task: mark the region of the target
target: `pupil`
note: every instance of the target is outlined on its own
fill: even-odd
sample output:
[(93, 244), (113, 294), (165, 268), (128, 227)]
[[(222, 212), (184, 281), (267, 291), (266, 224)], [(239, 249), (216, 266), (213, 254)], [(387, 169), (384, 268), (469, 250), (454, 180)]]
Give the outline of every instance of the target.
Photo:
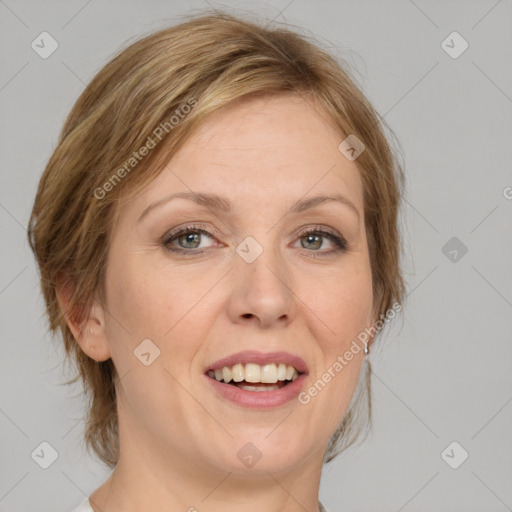
[[(317, 243), (316, 244), (314, 247), (316, 248), (320, 248), (321, 244), (321, 242), (320, 238), (322, 238), (317, 235), (306, 235), (307, 243), (311, 242), (313, 240), (311, 239), (316, 239)], [(320, 243), (318, 243), (319, 239), (320, 241)]]
[(189, 233), (181, 236), (180, 239), (185, 239), (185, 243), (194, 243), (193, 237), (194, 238), (195, 237), (196, 246), (195, 244), (194, 247), (197, 247), (199, 240), (199, 234), (195, 233)]

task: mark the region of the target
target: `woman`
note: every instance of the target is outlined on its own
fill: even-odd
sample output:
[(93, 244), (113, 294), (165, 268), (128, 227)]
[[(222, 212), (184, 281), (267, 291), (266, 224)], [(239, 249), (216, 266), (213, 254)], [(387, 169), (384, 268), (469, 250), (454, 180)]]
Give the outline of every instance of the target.
[(332, 57), (297, 33), (264, 27), (226, 14), (206, 14), (143, 38), (120, 53), (97, 74), (73, 107), (40, 182), (29, 226), (29, 239), (38, 263), (52, 332), (61, 331), (67, 355), (77, 362), (78, 373), (90, 398), (85, 435), (87, 446), (114, 471), (76, 510), (91, 512), (187, 510), (324, 511), (318, 497), (322, 466), (363, 436), (370, 419), (370, 348), (381, 327), (399, 310), (405, 291), (400, 269), (400, 240), (397, 219), (404, 174), (385, 137), (376, 112), (345, 71)]

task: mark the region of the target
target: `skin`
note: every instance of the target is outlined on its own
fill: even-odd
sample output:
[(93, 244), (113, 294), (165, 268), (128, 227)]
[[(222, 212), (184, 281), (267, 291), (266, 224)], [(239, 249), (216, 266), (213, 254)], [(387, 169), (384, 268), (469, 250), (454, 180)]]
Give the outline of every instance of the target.
[[(347, 410), (358, 379), (364, 355), (362, 350), (305, 406), (296, 400), (269, 410), (251, 410), (229, 402), (206, 386), (202, 374), (209, 363), (242, 350), (285, 351), (300, 355), (310, 367), (305, 390), (347, 350), (359, 333), (374, 322), (370, 262), (364, 225), (363, 190), (358, 167), (337, 149), (344, 137), (312, 103), (294, 95), (239, 100), (213, 115), (183, 146), (160, 175), (133, 200), (126, 204), (112, 233), (105, 280), (106, 304), (95, 303), (85, 326), (70, 325), (82, 349), (95, 360), (112, 358), (121, 379), (117, 385), (121, 456), (110, 478), (90, 496), (94, 511), (113, 512), (196, 510), (213, 512), (318, 510), (319, 483), (326, 444)], [(149, 205), (175, 192), (215, 192), (232, 202), (232, 212), (214, 211), (181, 197), (152, 210), (138, 222), (141, 213)], [(167, 245), (189, 252), (181, 255), (167, 251), (160, 238), (172, 229), (192, 222), (217, 235), (196, 237), (176, 239)], [(354, 204), (360, 216), (342, 203), (328, 202), (297, 214), (289, 211), (292, 203), (299, 199), (331, 194), (342, 194)], [(326, 254), (336, 246), (326, 237), (309, 239), (300, 232), (320, 226), (338, 232), (347, 240), (348, 250)], [(234, 250), (246, 236), (251, 236), (263, 247), (263, 253), (249, 265)], [(160, 350), (160, 356), (146, 367), (132, 353), (148, 337)], [(255, 465), (247, 469), (236, 454), (249, 441), (263, 454)], [(67, 294), (61, 289), (58, 296), (64, 308)]]

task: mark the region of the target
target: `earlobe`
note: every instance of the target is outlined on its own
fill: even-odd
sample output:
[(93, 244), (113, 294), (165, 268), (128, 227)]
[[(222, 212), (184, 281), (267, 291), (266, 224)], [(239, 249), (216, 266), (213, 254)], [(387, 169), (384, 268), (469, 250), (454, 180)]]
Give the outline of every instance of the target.
[(94, 300), (93, 304), (89, 311), (80, 305), (75, 305), (71, 310), (69, 304), (74, 291), (74, 285), (69, 278), (61, 277), (58, 281), (56, 288), (56, 295), (62, 312), (68, 326), (77, 342), (81, 348), (88, 356), (97, 361), (104, 361), (110, 358), (111, 356), (107, 341), (105, 330), (105, 315), (102, 307)]
[[(105, 361), (111, 357), (105, 327), (105, 317), (104, 310), (99, 303), (95, 299), (87, 320), (82, 331), (82, 336), (83, 344), (82, 349), (93, 359), (97, 361)], [(83, 332), (86, 328), (87, 332)]]

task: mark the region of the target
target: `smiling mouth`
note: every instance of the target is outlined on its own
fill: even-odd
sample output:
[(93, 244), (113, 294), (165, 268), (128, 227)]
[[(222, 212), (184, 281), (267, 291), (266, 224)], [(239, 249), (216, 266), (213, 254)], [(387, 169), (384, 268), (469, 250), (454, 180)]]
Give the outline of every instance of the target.
[(207, 371), (209, 377), (222, 383), (227, 384), (249, 391), (271, 391), (283, 388), (298, 378), (303, 373), (298, 371), (293, 365), (287, 365), (283, 363), (260, 365), (251, 363), (244, 364), (237, 364)]

